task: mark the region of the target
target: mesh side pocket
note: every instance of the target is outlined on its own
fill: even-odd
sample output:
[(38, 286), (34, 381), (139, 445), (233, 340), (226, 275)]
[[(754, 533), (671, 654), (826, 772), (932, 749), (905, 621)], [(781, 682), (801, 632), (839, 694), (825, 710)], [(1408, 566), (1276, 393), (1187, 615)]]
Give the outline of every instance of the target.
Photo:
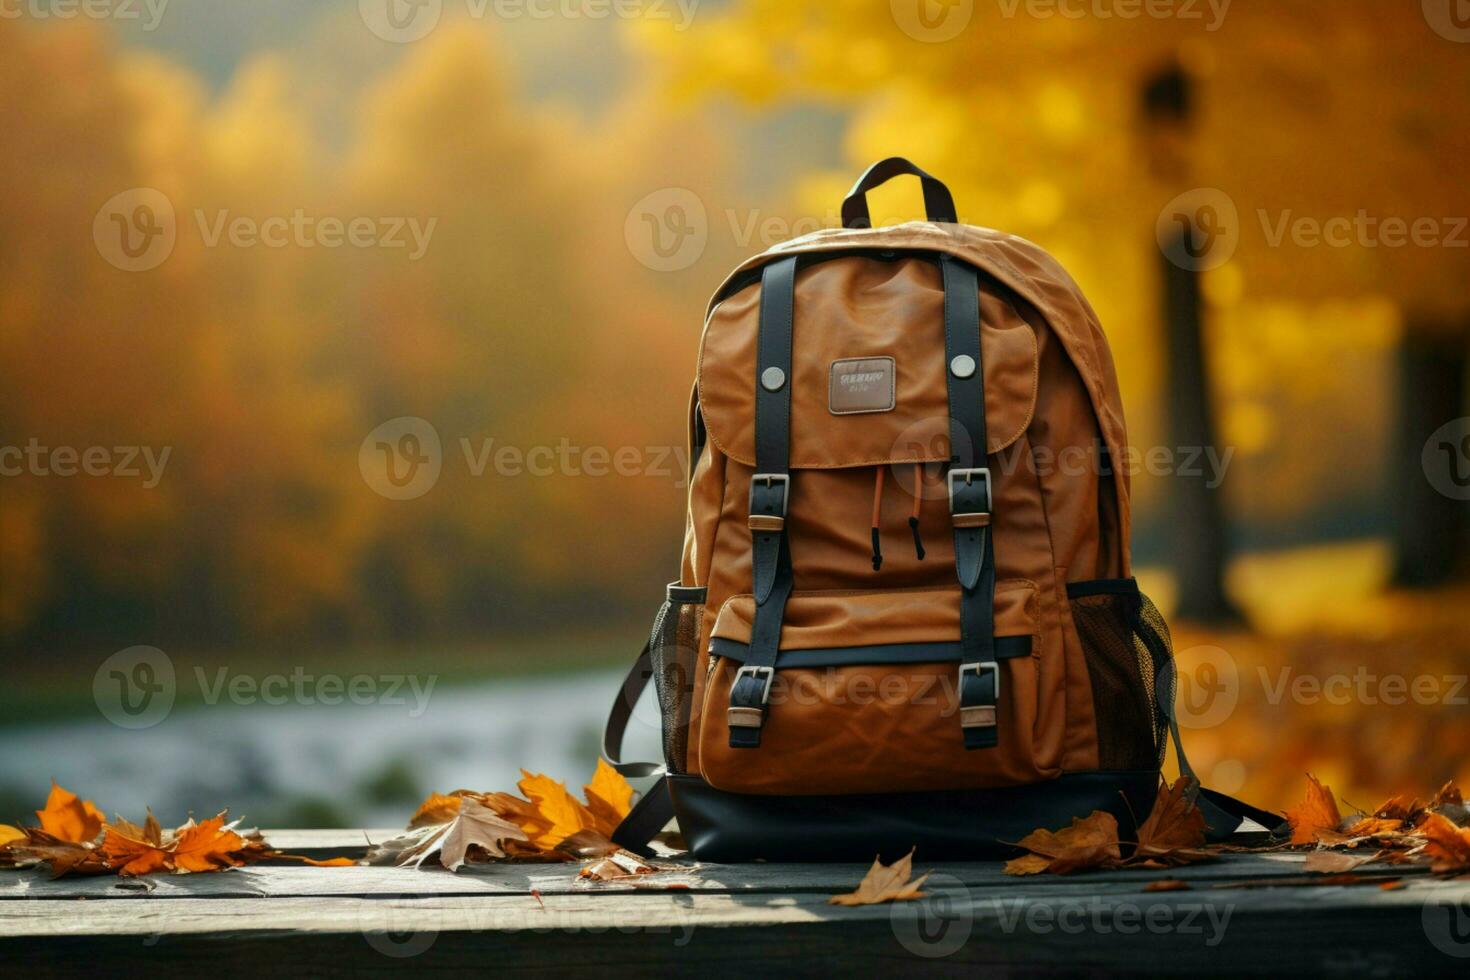
[(1153, 603), (1140, 593), (1132, 580), (1109, 580), (1070, 584), (1069, 595), (1073, 620), (1083, 647), (1092, 684), (1099, 743), (1100, 768), (1132, 770), (1160, 767), (1166, 746), (1166, 727), (1159, 708), (1157, 685), (1161, 674), (1170, 689), (1164, 693), (1172, 700), (1173, 671), (1168, 667), (1171, 656), (1168, 628)]
[(656, 692), (660, 709), (665, 763), (670, 773), (686, 772), (690, 712), (705, 596), (704, 588), (685, 587), (673, 582), (668, 588), (667, 598), (656, 616), (650, 638), (650, 652)]

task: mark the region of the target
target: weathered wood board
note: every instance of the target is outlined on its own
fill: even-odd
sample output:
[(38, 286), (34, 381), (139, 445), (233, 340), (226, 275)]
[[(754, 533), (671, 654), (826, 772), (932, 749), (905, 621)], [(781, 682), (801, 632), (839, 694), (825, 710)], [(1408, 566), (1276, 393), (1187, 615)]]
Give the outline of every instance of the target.
[[(866, 869), (858, 865), (697, 865), (691, 862), (632, 884), (578, 881), (575, 865), (484, 865), (460, 872), (260, 866), (219, 874), (155, 877), (140, 881), (91, 878), (52, 880), (36, 871), (0, 873), (0, 969), (8, 976), (74, 973), (333, 976), (395, 971), (626, 975), (681, 969), (711, 976), (803, 972), (837, 976), (974, 974), (977, 967), (1035, 975), (1092, 975), (1115, 971), (1183, 975), (1275, 975), (1286, 972), (1348, 976), (1465, 975), (1470, 963), (1470, 881), (1435, 880), (1420, 868), (1370, 866), (1359, 871), (1363, 884), (1304, 887), (1299, 854), (1240, 855), (1174, 872), (1127, 872), (1071, 877), (1007, 878), (998, 862), (936, 865), (924, 901), (850, 909), (828, 905), (828, 896), (852, 889)], [(277, 832), (266, 836), (284, 849), (316, 855), (360, 853), (365, 832)], [(1189, 890), (1144, 893), (1146, 883), (1168, 876), (1186, 882)], [(1396, 877), (1401, 886), (1387, 891), (1378, 884)]]

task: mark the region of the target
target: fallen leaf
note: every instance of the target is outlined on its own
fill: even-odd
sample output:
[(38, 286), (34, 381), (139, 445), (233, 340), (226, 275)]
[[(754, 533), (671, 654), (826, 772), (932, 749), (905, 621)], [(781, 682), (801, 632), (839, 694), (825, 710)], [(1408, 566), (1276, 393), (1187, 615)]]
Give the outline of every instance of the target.
[(26, 828), (24, 841), (12, 841), (0, 854), (0, 866), (25, 868), (44, 863), (48, 865), (54, 879), (69, 874), (102, 874), (108, 871), (105, 861), (93, 844), (62, 840), (38, 828)]
[(913, 849), (908, 854), (888, 866), (884, 866), (878, 857), (874, 862), (854, 892), (834, 896), (828, 899), (829, 904), (845, 906), (858, 906), (919, 899), (926, 895), (918, 889), (930, 874), (925, 874), (911, 882)]
[(1285, 811), (1292, 830), (1291, 844), (1315, 844), (1319, 832), (1337, 833), (1342, 822), (1335, 797), (1330, 789), (1308, 773), (1308, 784), (1306, 796), (1302, 803)]
[(1439, 813), (1431, 811), (1419, 828), (1427, 840), (1423, 852), (1431, 858), (1431, 871), (1444, 874), (1470, 872), (1470, 828), (1461, 828)]
[(89, 843), (95, 841), (104, 824), (103, 814), (91, 801), (83, 800), (54, 782), (44, 808), (36, 812), (40, 823), (40, 829), (58, 840), (79, 843)]
[[(1058, 875), (1096, 868), (1115, 867), (1121, 864), (1121, 856), (1117, 820), (1106, 811), (1095, 811), (1086, 818), (1074, 818), (1070, 826), (1058, 832), (1042, 829), (1034, 831), (1019, 842), (1019, 846), (1049, 860), (1044, 870)], [(1037, 863), (1022, 857), (1006, 863), (1005, 873), (1015, 875), (1036, 873)]]
[(542, 820), (549, 822), (549, 828), (534, 833), (527, 829), (529, 840), (545, 850), (554, 850), (557, 844), (581, 830), (596, 827), (596, 820), (590, 811), (567, 791), (563, 783), (541, 774), (532, 774), (522, 769), (523, 779), (516, 784), (526, 798), (531, 802)]
[(1353, 855), (1330, 851), (1316, 851), (1309, 853), (1304, 863), (1304, 870), (1308, 872), (1327, 874), (1341, 874), (1353, 871), (1359, 867), (1377, 860), (1381, 856), (1377, 853), (1366, 855)]
[(1161, 879), (1149, 883), (1143, 888), (1143, 892), (1163, 892), (1192, 890), (1192, 886), (1187, 882), (1177, 879)]
[(588, 810), (595, 820), (595, 829), (610, 838), (622, 820), (631, 811), (633, 790), (627, 780), (599, 757), (592, 781), (583, 788)]
[(582, 859), (603, 857), (621, 850), (620, 846), (614, 843), (597, 830), (585, 829), (558, 843), (556, 850), (574, 857)]
[(465, 798), (458, 809), (458, 814), (449, 825), (438, 848), (441, 864), (451, 871), (456, 871), (467, 862), (472, 847), (490, 858), (506, 856), (501, 844), (508, 839), (526, 840), (526, 836), (520, 827), (496, 815), (494, 811), (472, 798)]
[(100, 850), (109, 868), (124, 876), (147, 874), (170, 869), (168, 851), (162, 847), (127, 835), (109, 826), (105, 834)]
[(13, 841), (25, 840), (27, 835), (23, 830), (9, 825), (0, 825), (0, 848), (4, 847)]
[(1138, 860), (1150, 867), (1176, 866), (1213, 858), (1213, 854), (1201, 849), (1205, 843), (1206, 819), (1191, 795), (1194, 780), (1180, 776), (1170, 788), (1161, 780), (1154, 806), (1148, 818), (1138, 827), (1138, 845), (1131, 860)]
[(1398, 821), (1400, 824), (1409, 822), (1421, 809), (1418, 799), (1408, 794), (1399, 794), (1388, 799), (1372, 812), (1372, 817), (1384, 820)]
[(651, 874), (659, 869), (630, 852), (620, 849), (583, 868), (578, 874), (578, 878), (606, 881)]
[(174, 834), (172, 866), (180, 872), (210, 872), (238, 866), (244, 862), (238, 854), (249, 846), (247, 840), (235, 832), (233, 825), (226, 826), (226, 814), (222, 813), (197, 825), (191, 820)]
[(1366, 838), (1396, 833), (1403, 827), (1403, 819), (1373, 816), (1360, 818), (1355, 822), (1350, 823), (1346, 831), (1340, 835), (1322, 832), (1319, 837), (1331, 843), (1345, 842), (1335, 838)]
[(1029, 853), (1021, 857), (1008, 861), (1004, 869), (1004, 874), (1020, 876), (1045, 873), (1051, 865), (1052, 858), (1040, 855)]
[(1378, 886), (1381, 890), (1390, 891), (1403, 889), (1405, 885), (1400, 879), (1392, 879), (1383, 882)]
[(441, 825), (450, 822), (459, 812), (461, 797), (431, 793), (416, 810), (408, 825), (409, 829), (432, 825)]
[(355, 867), (361, 863), (356, 859), (348, 857), (339, 857), (324, 859), (315, 859), (303, 856), (272, 852), (270, 857), (275, 860), (285, 860), (292, 861), (315, 867)]
[(1428, 805), (1429, 810), (1446, 805), (1463, 806), (1464, 801), (1461, 791), (1453, 779), (1444, 784), (1436, 794)]

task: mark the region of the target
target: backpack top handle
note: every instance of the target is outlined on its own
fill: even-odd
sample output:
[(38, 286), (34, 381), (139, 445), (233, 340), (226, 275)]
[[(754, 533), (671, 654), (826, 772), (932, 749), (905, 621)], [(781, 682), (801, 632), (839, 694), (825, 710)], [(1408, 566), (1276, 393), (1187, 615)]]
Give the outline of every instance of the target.
[(890, 157), (873, 164), (856, 182), (844, 200), (841, 211), (844, 228), (867, 228), (872, 226), (866, 198), (867, 192), (900, 175), (912, 175), (920, 178), (925, 204), (927, 221), (957, 224), (957, 213), (951, 193), (943, 183), (905, 158)]

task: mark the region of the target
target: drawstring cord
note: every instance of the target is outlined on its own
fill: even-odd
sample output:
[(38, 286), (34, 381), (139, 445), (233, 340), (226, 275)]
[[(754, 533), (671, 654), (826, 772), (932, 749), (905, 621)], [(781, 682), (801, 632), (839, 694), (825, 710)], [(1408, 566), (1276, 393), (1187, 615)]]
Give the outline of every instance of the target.
[(924, 474), (922, 462), (916, 462), (914, 472), (913, 510), (908, 522), (912, 533), (917, 559), (921, 561), (926, 557), (920, 533), (920, 515), (923, 490), (923, 478)]
[(875, 486), (872, 513), (871, 528), (872, 566), (875, 572), (880, 570), (883, 561), (881, 552), (880, 533), (881, 502), (884, 485), (885, 467), (881, 465), (875, 468)]

